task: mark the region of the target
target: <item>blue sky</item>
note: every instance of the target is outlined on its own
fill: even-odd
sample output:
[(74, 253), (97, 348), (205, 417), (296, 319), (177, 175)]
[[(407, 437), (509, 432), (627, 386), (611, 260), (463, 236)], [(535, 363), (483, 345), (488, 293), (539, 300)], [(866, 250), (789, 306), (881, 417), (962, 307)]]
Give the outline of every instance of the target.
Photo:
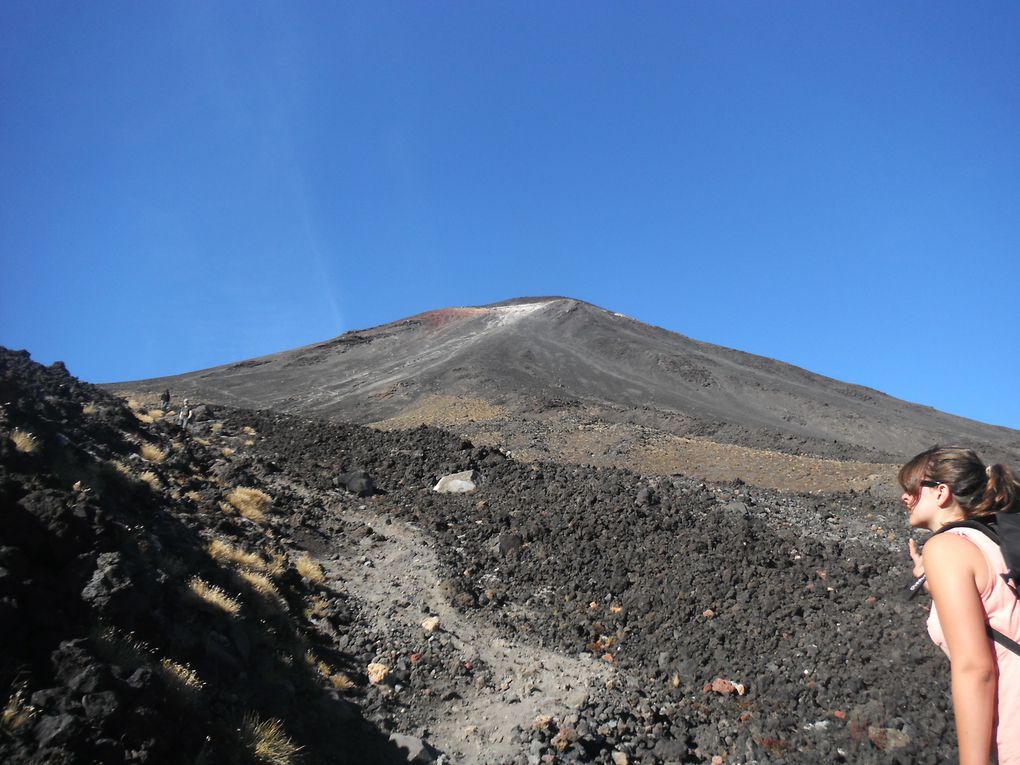
[(84, 380), (106, 382), (182, 372), (274, 352), (443, 306), (482, 304), (524, 295), (570, 295), (706, 341), (757, 353), (974, 419), (1020, 428), (1017, 282), (1020, 265), (1020, 4), (1012, 2), (398, 2), (59, 2), (7, 0), (0, 7), (0, 344), (27, 349), (42, 363), (59, 359)]

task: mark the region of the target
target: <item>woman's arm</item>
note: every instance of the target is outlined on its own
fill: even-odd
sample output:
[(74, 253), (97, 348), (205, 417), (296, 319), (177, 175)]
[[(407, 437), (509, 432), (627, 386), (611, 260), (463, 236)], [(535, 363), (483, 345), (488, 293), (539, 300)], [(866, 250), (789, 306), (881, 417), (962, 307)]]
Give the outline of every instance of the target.
[(924, 568), (946, 641), (951, 660), (952, 693), (961, 765), (987, 765), (992, 748), (997, 674), (995, 659), (986, 630), (986, 617), (975, 578), (983, 579), (984, 558), (976, 546), (961, 536), (943, 533), (930, 539), (923, 549)]

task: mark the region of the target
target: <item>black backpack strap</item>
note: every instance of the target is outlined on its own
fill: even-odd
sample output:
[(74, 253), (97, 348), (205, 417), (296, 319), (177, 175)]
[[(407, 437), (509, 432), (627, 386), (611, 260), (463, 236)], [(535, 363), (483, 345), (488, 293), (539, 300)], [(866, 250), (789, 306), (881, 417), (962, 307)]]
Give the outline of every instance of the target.
[(961, 520), (948, 523), (943, 526), (932, 535), (939, 534), (957, 528), (968, 528), (980, 531), (993, 541), (998, 544), (1000, 541), (997, 529), (988, 523), (975, 520)]
[(985, 627), (991, 639), (1008, 650), (1020, 656), (1020, 644), (998, 631), (989, 626)]

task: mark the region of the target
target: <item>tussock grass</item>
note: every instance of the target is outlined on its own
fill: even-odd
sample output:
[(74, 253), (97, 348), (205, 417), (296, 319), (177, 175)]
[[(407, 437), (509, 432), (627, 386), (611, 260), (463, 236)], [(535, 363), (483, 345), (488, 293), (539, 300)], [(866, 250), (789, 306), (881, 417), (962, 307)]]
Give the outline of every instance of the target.
[(252, 447), (255, 445), (255, 441), (251, 439), (250, 439), (243, 442), (245, 447)]
[(162, 419), (165, 415), (163, 411), (159, 409), (149, 409), (147, 413), (150, 418), (154, 421)]
[(197, 504), (202, 501), (202, 498), (198, 491), (190, 490), (184, 494), (184, 497), (188, 499)]
[(144, 642), (136, 639), (132, 633), (125, 633), (115, 627), (108, 627), (99, 632), (92, 633), (98, 655), (110, 663), (117, 664), (130, 668), (135, 668), (145, 665), (151, 658), (152, 650), (150, 646)]
[(236, 509), (244, 517), (258, 523), (265, 522), (265, 512), (272, 503), (272, 498), (263, 491), (250, 487), (237, 487), (226, 496), (227, 502)]
[(114, 470), (122, 475), (127, 476), (131, 476), (132, 474), (130, 468), (123, 462), (119, 460), (112, 460), (108, 463), (114, 468)]
[(280, 578), (288, 569), (288, 562), (286, 556), (277, 552), (271, 558), (267, 564), (266, 573), (273, 578)]
[(26, 701), (27, 689), (26, 683), (22, 684), (12, 687), (11, 694), (0, 715), (0, 728), (11, 733), (15, 733), (30, 723), (37, 710)]
[(153, 417), (148, 414), (138, 411), (132, 410), (135, 418), (144, 424), (152, 424), (154, 421)]
[(274, 718), (262, 721), (255, 713), (248, 713), (243, 720), (241, 730), (242, 745), (255, 760), (266, 765), (292, 765), (302, 747), (295, 744), (287, 735), (281, 721)]
[(295, 567), (299, 574), (313, 583), (321, 583), (324, 579), (324, 575), (320, 566), (310, 557), (308, 553), (305, 553), (295, 561)]
[(221, 453), (224, 458), (229, 458), (235, 454), (235, 449), (228, 447), (222, 447)]
[(198, 692), (206, 685), (191, 667), (164, 657), (159, 663), (160, 673), (169, 684), (173, 687), (190, 692)]
[(255, 436), (256, 432), (254, 428), (250, 426), (245, 426), (241, 429), (243, 433), (250, 436)]
[(89, 416), (96, 414), (98, 412), (98, 408), (96, 404), (89, 402), (91, 403), (84, 404), (82, 408), (82, 414)]
[(266, 562), (259, 556), (253, 553), (248, 553), (220, 539), (214, 539), (207, 547), (207, 551), (212, 558), (220, 562), (231, 563), (248, 568), (254, 571), (264, 571), (267, 567)]
[(158, 491), (162, 489), (162, 483), (157, 475), (153, 471), (147, 470), (138, 475), (139, 480), (146, 484), (154, 491)]
[(207, 582), (196, 576), (189, 581), (189, 591), (203, 602), (212, 607), (227, 613), (233, 616), (238, 614), (242, 608), (239, 601), (229, 595), (220, 588)]
[(283, 606), (282, 596), (271, 579), (264, 574), (242, 568), (238, 575), (254, 589), (257, 593), (265, 598), (268, 605), (278, 610)]
[(165, 461), (167, 457), (167, 452), (155, 445), (147, 443), (143, 443), (140, 448), (140, 453), (143, 459), (150, 462), (157, 463), (161, 463)]
[(20, 428), (16, 428), (10, 433), (10, 438), (18, 452), (29, 454), (33, 453), (37, 450), (39, 443), (37, 438), (29, 432)]
[(142, 404), (134, 398), (129, 398), (126, 403), (129, 408), (133, 411), (136, 412), (142, 408)]

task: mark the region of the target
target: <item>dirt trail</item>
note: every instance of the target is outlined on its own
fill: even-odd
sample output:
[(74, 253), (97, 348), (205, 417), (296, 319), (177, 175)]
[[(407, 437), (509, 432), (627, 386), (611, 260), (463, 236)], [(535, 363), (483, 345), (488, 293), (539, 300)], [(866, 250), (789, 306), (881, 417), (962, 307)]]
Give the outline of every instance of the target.
[(328, 576), (340, 579), (350, 595), (358, 599), (377, 629), (421, 635), (423, 619), (437, 615), (441, 624), (432, 639), (448, 638), (463, 660), (487, 666), (491, 673), (491, 682), (450, 703), (436, 706), (437, 715), (430, 728), (429, 741), (458, 762), (504, 762), (519, 754), (520, 744), (511, 743), (512, 728), (529, 729), (539, 715), (551, 715), (561, 721), (582, 706), (595, 683), (604, 684), (611, 670), (595, 660), (568, 656), (499, 635), (494, 628), (472, 615), (456, 611), (443, 592), (441, 568), (433, 547), (417, 529), (396, 521), (383, 527), (381, 518), (367, 510), (344, 509), (343, 519), (382, 530), (385, 536), (374, 535), (363, 540), (364, 556), (344, 555), (335, 560), (322, 560)]

